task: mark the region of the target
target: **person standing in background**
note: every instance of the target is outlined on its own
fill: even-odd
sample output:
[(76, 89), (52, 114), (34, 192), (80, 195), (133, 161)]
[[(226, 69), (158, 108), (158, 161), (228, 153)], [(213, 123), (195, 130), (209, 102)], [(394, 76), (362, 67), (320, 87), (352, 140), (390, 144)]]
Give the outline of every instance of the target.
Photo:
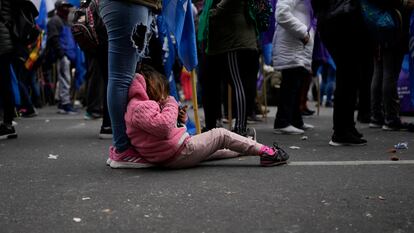
[(305, 130), (313, 128), (313, 126), (303, 122), (300, 106), (301, 99), (300, 90), (305, 80), (310, 78), (313, 47), (314, 43), (314, 26), (313, 11), (309, 1), (291, 0), (280, 0), (277, 2), (275, 15), (278, 26), (277, 26), (273, 41), (273, 64), (274, 68), (281, 71), (283, 77), (280, 90), (280, 99), (274, 125), (274, 133), (283, 134), (303, 134)]
[(221, 104), (220, 83), (224, 81), (232, 86), (232, 91), (234, 98), (235, 120), (234, 132), (243, 136), (255, 138), (256, 134), (254, 128), (247, 128), (247, 114), (250, 109), (254, 109), (255, 103), (256, 82), (259, 63), (256, 27), (254, 21), (250, 17), (248, 13), (247, 1), (233, 0), (216, 0), (208, 4), (212, 6), (209, 10), (208, 25), (208, 32), (206, 54), (206, 68), (207, 74), (202, 76), (203, 100), (206, 122), (206, 131), (217, 127), (216, 123), (221, 114)]
[(68, 21), (68, 17), (72, 4), (71, 4), (65, 0), (58, 0), (55, 5), (56, 14), (47, 22), (47, 49), (50, 57), (53, 57), (52, 61), (57, 61), (57, 77), (59, 84), (58, 94), (59, 98), (58, 113), (65, 114), (78, 114), (73, 108), (70, 95), (71, 81), (71, 74), (70, 70), (71, 62), (75, 61), (76, 57), (76, 46)]
[(318, 28), (322, 40), (332, 57), (337, 67), (336, 74), (336, 87), (334, 95), (333, 126), (333, 134), (329, 143), (331, 146), (356, 145), (366, 145), (367, 141), (361, 138), (364, 136), (356, 130), (355, 125), (354, 113), (357, 101), (357, 96), (358, 84), (363, 79), (362, 75), (366, 74), (365, 69), (370, 67), (364, 67), (366, 59), (371, 59), (369, 51), (369, 35), (364, 25), (359, 6), (358, 0), (312, 0), (313, 9), (318, 20)]

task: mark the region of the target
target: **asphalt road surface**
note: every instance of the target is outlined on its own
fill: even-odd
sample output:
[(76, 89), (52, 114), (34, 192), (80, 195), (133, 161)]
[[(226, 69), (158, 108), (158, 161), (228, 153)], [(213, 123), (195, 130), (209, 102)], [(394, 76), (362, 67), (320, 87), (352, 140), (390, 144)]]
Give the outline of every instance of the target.
[[(314, 124), (316, 128), (306, 133), (307, 140), (302, 140), (302, 136), (273, 135), (274, 108), (266, 121), (251, 126), (257, 129), (259, 141), (265, 144), (276, 142), (291, 155), (289, 165), (267, 168), (258, 167), (258, 157), (244, 157), (228, 160), (206, 162), (195, 168), (180, 170), (150, 169), (110, 169), (105, 163), (111, 142), (97, 137), (101, 121), (85, 121), (83, 115), (67, 116), (57, 115), (55, 106), (40, 109), (38, 117), (18, 120), (18, 138), (0, 141), (0, 233), (17, 232), (60, 232), (238, 232), (330, 233), (335, 232), (388, 233), (414, 233), (414, 133), (404, 132), (385, 132), (379, 129), (369, 129), (368, 125), (358, 124), (357, 126), (368, 141), (368, 145), (361, 147), (332, 147), (328, 145), (332, 124), (332, 109), (323, 108), (320, 115), (304, 119), (308, 123)], [(408, 142), (408, 149), (399, 150), (394, 154), (388, 152), (398, 142)], [(398, 156), (399, 161), (390, 161), (392, 155)], [(414, 121), (412, 117), (405, 120)]]

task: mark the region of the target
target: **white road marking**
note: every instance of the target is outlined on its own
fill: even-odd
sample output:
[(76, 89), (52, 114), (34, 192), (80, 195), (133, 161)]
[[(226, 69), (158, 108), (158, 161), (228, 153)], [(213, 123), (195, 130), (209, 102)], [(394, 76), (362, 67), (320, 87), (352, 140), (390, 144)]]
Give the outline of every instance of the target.
[(350, 166), (369, 165), (414, 165), (414, 160), (401, 160), (397, 161), (385, 160), (373, 160), (369, 161), (293, 161), (288, 163), (288, 165), (293, 166)]

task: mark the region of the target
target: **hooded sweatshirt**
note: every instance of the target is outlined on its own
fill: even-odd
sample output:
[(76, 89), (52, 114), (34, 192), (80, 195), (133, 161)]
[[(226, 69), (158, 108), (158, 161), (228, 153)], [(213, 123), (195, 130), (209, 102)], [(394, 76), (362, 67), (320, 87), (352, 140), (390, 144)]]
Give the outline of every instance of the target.
[(180, 153), (189, 137), (190, 137), (185, 128), (177, 128), (178, 109), (178, 105), (174, 98), (170, 96), (165, 103), (161, 104), (155, 101), (150, 100), (146, 92), (146, 85), (144, 77), (137, 73), (128, 92), (129, 100), (125, 116), (126, 128), (127, 134), (131, 141), (131, 145), (139, 152), (144, 159), (151, 163), (158, 164), (164, 164), (174, 160), (176, 156)]

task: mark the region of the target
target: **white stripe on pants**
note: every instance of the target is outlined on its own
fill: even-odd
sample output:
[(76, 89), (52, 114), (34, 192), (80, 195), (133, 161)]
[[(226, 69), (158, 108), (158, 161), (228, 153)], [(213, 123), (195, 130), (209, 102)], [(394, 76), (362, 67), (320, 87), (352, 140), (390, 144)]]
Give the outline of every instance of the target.
[(196, 165), (203, 161), (216, 159), (233, 158), (242, 155), (258, 155), (260, 150), (263, 145), (255, 141), (232, 132), (223, 128), (216, 128), (204, 133), (193, 136), (187, 142), (182, 151), (175, 160), (164, 166), (171, 168), (182, 168), (191, 167)]

